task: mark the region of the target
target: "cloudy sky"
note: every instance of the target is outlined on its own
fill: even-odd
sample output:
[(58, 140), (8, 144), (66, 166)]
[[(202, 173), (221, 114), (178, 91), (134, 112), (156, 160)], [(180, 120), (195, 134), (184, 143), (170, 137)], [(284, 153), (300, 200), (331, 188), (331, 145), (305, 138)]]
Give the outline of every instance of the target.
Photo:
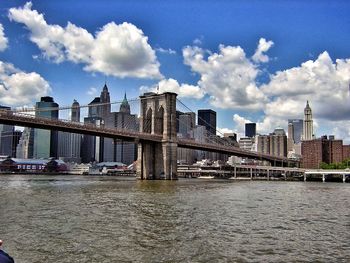
[(262, 134), (272, 132), (278, 125), (286, 129), (288, 118), (303, 118), (303, 110), (308, 99), (313, 110), (316, 135), (333, 134), (350, 143), (350, 100), (349, 93), (350, 71), (350, 1), (259, 1), (219, 1), (160, 1), (141, 1), (84, 0), (36, 1), (0, 0), (0, 104), (10, 106), (31, 105), (43, 95), (50, 95), (61, 105), (69, 105), (75, 98), (82, 104), (87, 104), (100, 92), (106, 79), (113, 101), (121, 100), (126, 91), (129, 98), (135, 98), (147, 90), (154, 90), (157, 85), (160, 91), (172, 91), (178, 93), (181, 100), (195, 111), (201, 108), (211, 108), (217, 111), (218, 127), (223, 131), (234, 131), (241, 135), (244, 131), (244, 122), (258, 122), (257, 131)]

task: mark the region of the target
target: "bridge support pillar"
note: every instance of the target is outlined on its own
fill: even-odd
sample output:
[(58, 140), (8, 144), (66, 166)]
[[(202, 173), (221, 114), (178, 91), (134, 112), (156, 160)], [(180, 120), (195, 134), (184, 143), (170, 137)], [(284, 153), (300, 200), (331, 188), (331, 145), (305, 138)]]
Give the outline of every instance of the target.
[(305, 183), (307, 179), (306, 174), (304, 171), (304, 181)]
[(172, 180), (177, 179), (177, 150), (176, 117), (176, 98), (177, 94), (168, 92), (161, 94), (152, 94), (140, 96), (141, 101), (140, 112), (140, 132), (145, 133), (149, 133), (152, 135), (156, 135), (161, 138), (160, 141), (141, 139), (138, 145), (138, 156), (136, 173), (138, 179), (161, 179)]
[(325, 174), (322, 174), (322, 182), (325, 182)]
[(347, 175), (343, 174), (343, 183), (347, 182), (346, 181), (346, 176)]

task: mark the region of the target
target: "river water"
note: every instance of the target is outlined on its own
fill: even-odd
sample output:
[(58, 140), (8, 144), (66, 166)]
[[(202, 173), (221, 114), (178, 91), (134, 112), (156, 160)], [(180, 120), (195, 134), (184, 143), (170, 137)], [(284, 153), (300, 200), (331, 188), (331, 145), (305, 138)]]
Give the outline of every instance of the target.
[(172, 181), (137, 181), (133, 179), (111, 177), (45, 176), (11, 175), (13, 176), (0, 176), (0, 239), (4, 240), (3, 249), (13, 256), (17, 263), (76, 262), (330, 262), (350, 262), (350, 184), (311, 182), (285, 182), (209, 180), (195, 179)]

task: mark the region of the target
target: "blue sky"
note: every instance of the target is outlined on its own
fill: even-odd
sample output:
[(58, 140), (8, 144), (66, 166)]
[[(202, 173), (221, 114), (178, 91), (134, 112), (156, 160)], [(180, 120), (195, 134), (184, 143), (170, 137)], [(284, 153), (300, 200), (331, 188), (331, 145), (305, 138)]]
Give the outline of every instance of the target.
[(82, 105), (90, 102), (101, 90), (106, 77), (113, 101), (122, 99), (125, 90), (130, 98), (137, 97), (142, 91), (151, 90), (159, 83), (160, 89), (179, 92), (181, 100), (194, 110), (201, 108), (212, 108), (218, 112), (218, 128), (243, 133), (245, 121), (258, 122), (258, 133), (268, 133), (278, 126), (287, 127), (287, 118), (302, 118), (304, 105), (309, 100), (314, 114), (316, 135), (333, 134), (350, 142), (349, 106), (350, 54), (350, 1), (102, 1), (13, 1), (1, 0), (0, 5), (3, 36), (0, 40), (0, 80), (7, 85), (8, 91), (0, 87), (0, 104), (14, 106), (34, 103), (42, 95), (52, 95), (60, 105), (68, 105), (76, 98)]

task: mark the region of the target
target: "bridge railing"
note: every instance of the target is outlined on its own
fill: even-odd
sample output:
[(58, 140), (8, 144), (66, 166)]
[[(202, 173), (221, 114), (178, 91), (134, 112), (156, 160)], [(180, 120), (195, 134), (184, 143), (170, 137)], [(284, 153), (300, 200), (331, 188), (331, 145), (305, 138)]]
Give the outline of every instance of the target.
[(6, 120), (11, 121), (15, 123), (30, 123), (43, 126), (43, 129), (48, 128), (52, 128), (57, 130), (61, 130), (69, 128), (71, 132), (82, 133), (85, 131), (101, 133), (101, 136), (121, 136), (126, 137), (137, 140), (139, 139), (156, 141), (160, 141), (163, 137), (160, 135), (150, 134), (132, 130), (126, 129), (111, 128), (97, 125), (92, 123), (88, 123), (74, 122), (69, 120), (61, 119), (52, 119), (34, 115), (22, 113), (15, 113), (9, 110), (0, 110), (0, 118)]

